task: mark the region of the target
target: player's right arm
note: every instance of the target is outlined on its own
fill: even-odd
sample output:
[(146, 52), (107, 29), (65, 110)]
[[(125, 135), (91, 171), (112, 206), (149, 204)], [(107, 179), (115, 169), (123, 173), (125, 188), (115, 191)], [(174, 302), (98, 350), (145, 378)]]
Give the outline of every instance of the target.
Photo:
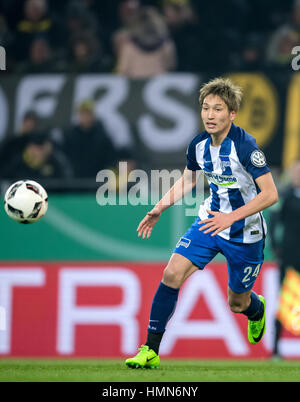
[(181, 177), (175, 183), (171, 188), (161, 199), (150, 212), (148, 212), (137, 228), (138, 236), (142, 236), (143, 239), (151, 237), (150, 236), (153, 228), (159, 219), (161, 215), (161, 213), (167, 209), (181, 199), (188, 193), (192, 190), (196, 183), (196, 171), (193, 171), (187, 168), (186, 167)]

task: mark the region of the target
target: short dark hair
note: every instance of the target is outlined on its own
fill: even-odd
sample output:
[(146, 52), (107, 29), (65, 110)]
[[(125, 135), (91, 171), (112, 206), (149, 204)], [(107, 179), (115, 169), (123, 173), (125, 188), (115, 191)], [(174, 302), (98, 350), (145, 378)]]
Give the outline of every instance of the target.
[(199, 99), (201, 109), (205, 98), (210, 94), (217, 95), (223, 100), (228, 107), (229, 111), (238, 111), (241, 103), (242, 97), (242, 91), (240, 87), (236, 85), (228, 78), (219, 77), (210, 81), (202, 86), (200, 90), (200, 94)]

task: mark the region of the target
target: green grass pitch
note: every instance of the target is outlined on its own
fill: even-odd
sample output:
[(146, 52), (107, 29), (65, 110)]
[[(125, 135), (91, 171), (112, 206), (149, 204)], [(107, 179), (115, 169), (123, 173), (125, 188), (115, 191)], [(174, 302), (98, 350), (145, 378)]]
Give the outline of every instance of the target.
[(141, 382), (219, 382), (241, 381), (270, 382), (293, 381), (300, 382), (300, 361), (243, 360), (179, 360), (163, 359), (159, 369), (130, 369), (125, 366), (123, 360), (70, 360), (50, 359), (45, 360), (9, 359), (0, 359), (0, 381), (15, 382), (47, 381), (54, 382)]

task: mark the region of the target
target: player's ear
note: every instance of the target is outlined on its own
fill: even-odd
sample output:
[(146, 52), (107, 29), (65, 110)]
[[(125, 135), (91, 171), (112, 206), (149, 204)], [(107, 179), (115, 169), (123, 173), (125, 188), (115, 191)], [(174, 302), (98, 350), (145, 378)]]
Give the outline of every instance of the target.
[(237, 114), (237, 111), (234, 110), (230, 112), (230, 119), (232, 122), (235, 118)]

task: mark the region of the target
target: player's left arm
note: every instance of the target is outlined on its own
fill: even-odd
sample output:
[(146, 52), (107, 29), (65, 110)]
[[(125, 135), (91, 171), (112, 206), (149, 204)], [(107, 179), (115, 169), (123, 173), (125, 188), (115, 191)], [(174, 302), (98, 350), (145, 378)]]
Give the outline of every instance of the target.
[(269, 172), (256, 178), (255, 180), (261, 191), (253, 199), (243, 206), (227, 214), (208, 210), (209, 214), (213, 215), (213, 217), (201, 221), (201, 226), (200, 231), (205, 230), (204, 233), (214, 232), (210, 235), (214, 236), (229, 227), (235, 222), (244, 219), (269, 207), (278, 201), (278, 193), (271, 173)]

